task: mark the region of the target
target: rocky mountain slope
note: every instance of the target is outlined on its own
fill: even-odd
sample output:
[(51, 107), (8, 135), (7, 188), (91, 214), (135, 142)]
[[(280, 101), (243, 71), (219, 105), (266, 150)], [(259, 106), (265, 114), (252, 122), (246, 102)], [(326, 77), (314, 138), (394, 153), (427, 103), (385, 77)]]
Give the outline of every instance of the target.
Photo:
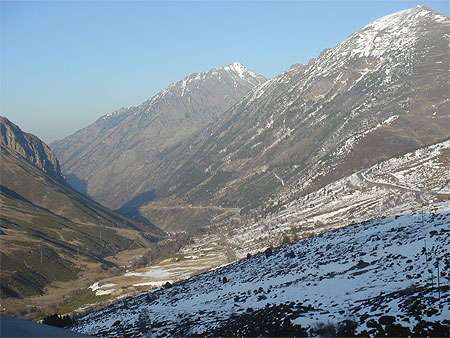
[(22, 132), (17, 126), (4, 117), (0, 116), (0, 146), (11, 153), (19, 155), (55, 179), (62, 182), (64, 179), (59, 166), (59, 162), (48, 146), (32, 134)]
[(170, 176), (156, 192), (157, 196), (178, 200), (180, 204), (209, 205), (252, 209), (275, 194), (294, 188), (303, 195), (382, 160), (420, 147), (447, 139), (450, 135), (448, 127), (450, 104), (448, 96), (449, 18), (421, 5), (411, 9), (388, 15), (365, 26), (334, 48), (324, 50), (318, 58), (310, 61), (308, 65), (296, 65), (284, 73), (262, 84), (204, 131), (165, 154), (166, 170)]
[[(64, 180), (59, 170), (58, 161), (46, 145), (35, 136), (22, 132), (19, 127), (2, 117), (0, 121), (1, 137), (0, 155), (1, 161), (1, 215), (0, 220), (1, 286), (2, 306), (6, 306), (5, 298), (12, 297), (17, 298), (46, 293), (46, 288), (55, 281), (66, 282), (70, 280), (76, 280), (78, 275), (89, 271), (88, 264), (91, 268), (103, 266), (105, 274), (112, 272), (117, 266), (105, 258), (124, 250), (146, 246), (163, 235), (161, 230), (138, 223), (104, 207), (73, 190)], [(69, 290), (71, 285), (65, 285)]]
[(53, 142), (51, 146), (61, 163), (63, 171), (70, 183), (77, 189), (91, 196), (101, 203), (113, 208), (122, 207), (126, 202), (155, 188), (166, 174), (160, 167), (164, 165), (164, 152), (181, 141), (193, 135), (210, 123), (216, 121), (221, 114), (232, 106), (257, 85), (265, 81), (263, 77), (249, 71), (238, 62), (227, 66), (188, 76), (170, 86), (139, 106), (123, 108), (102, 117), (91, 125), (60, 141)]
[(288, 245), (246, 258), (236, 263), (193, 277), (186, 281), (120, 301), (111, 306), (80, 318), (73, 330), (102, 337), (111, 336), (297, 336), (352, 336), (357, 333), (366, 336), (390, 335), (395, 336), (446, 336), (449, 328), (450, 235), (448, 225), (450, 221), (450, 206), (448, 202), (435, 204), (436, 209), (425, 212), (423, 219), (419, 208), (412, 213), (368, 221), (317, 236), (306, 238)]

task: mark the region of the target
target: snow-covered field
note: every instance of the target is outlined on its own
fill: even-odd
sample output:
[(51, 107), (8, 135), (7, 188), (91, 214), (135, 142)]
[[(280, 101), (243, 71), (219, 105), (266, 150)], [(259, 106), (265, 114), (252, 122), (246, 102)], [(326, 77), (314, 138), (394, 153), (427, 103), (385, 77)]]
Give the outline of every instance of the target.
[[(76, 331), (100, 336), (143, 335), (172, 336), (214, 333), (228, 325), (231, 318), (237, 318), (269, 308), (282, 306), (283, 310), (278, 313), (280, 323), (285, 323), (288, 317), (291, 328), (298, 324), (307, 329), (326, 322), (338, 323), (350, 318), (360, 323), (357, 330), (374, 330), (371, 325), (381, 316), (393, 316), (395, 323), (411, 329), (421, 320), (442, 322), (449, 319), (450, 247), (450, 201), (436, 204), (436, 210), (425, 214), (422, 224), (422, 215), (418, 213), (380, 219), (354, 225), (308, 238), (274, 249), (272, 255), (259, 254), (179, 283), (168, 289), (160, 289), (125, 300), (103, 310), (89, 314), (79, 320)], [(437, 287), (438, 262), (440, 288)]]
[(192, 276), (200, 271), (205, 271), (222, 264), (226, 261), (224, 256), (214, 252), (210, 254), (202, 257), (190, 257), (181, 261), (175, 261), (163, 264), (153, 265), (147, 268), (136, 271), (126, 273), (125, 276), (134, 276), (141, 277), (148, 280), (147, 282), (138, 283), (140, 286), (153, 285), (148, 283), (157, 283), (164, 284), (167, 282), (171, 282), (182, 280)]
[[(196, 274), (208, 271), (223, 265), (229, 261), (226, 250), (218, 241), (220, 241), (219, 235), (210, 234), (198, 238), (194, 238), (192, 243), (184, 247), (179, 251), (177, 256), (168, 258), (143, 268), (126, 272), (125, 274), (100, 280), (94, 283), (89, 287), (97, 296), (104, 295), (110, 295), (114, 298), (107, 302), (109, 302), (127, 297), (137, 293), (161, 287), (168, 282), (172, 283), (184, 280)], [(84, 306), (75, 311), (78, 313), (87, 311), (90, 306)], [(97, 306), (100, 304), (95, 304), (92, 306)]]

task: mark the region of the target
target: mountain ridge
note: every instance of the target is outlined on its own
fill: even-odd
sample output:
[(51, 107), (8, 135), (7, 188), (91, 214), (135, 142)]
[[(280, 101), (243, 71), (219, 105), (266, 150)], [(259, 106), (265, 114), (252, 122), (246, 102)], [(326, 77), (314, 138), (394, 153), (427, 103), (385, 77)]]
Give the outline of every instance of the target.
[(57, 180), (63, 183), (64, 179), (61, 172), (59, 163), (55, 155), (51, 151), (49, 147), (37, 137), (32, 134), (22, 132), (19, 127), (4, 117), (0, 116), (0, 146), (14, 154), (20, 155), (26, 160), (42, 170)]
[[(81, 186), (74, 184), (76, 188), (115, 208), (120, 207), (131, 198), (152, 189), (154, 184), (145, 182), (139, 185), (134, 182), (146, 180), (157, 182), (160, 178), (149, 175), (156, 156), (197, 131), (203, 126), (215, 119), (224, 111), (229, 108), (255, 85), (266, 79), (246, 69), (238, 62), (221, 68), (215, 68), (205, 72), (192, 74), (171, 85), (150, 99), (136, 107), (122, 108), (115, 113), (105, 115), (89, 126), (63, 140), (50, 144), (62, 163), (63, 170), (71, 184), (76, 183), (72, 176), (88, 181), (84, 192)], [(130, 165), (133, 169), (133, 177), (129, 178), (122, 171)], [(88, 180), (91, 176), (95, 178), (95, 185)], [(120, 193), (125, 197), (112, 197)], [(111, 183), (115, 184), (119, 189), (112, 188)], [(147, 158), (141, 157), (144, 152)], [(100, 187), (105, 187), (103, 192)]]

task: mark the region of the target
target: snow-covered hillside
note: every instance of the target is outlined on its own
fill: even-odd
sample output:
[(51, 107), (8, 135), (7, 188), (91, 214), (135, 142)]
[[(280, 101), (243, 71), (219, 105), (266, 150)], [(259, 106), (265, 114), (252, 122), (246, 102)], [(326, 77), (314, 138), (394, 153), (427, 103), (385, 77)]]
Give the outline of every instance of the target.
[[(137, 335), (180, 336), (200, 334), (249, 335), (253, 332), (264, 334), (266, 326), (272, 328), (266, 334), (293, 332), (316, 333), (323, 329), (333, 329), (333, 324), (345, 322), (352, 327), (357, 324), (356, 331), (371, 334), (385, 330), (412, 330), (426, 332), (441, 332), (425, 330), (448, 330), (450, 266), (450, 201), (439, 203), (423, 217), (418, 208), (415, 213), (365, 222), (302, 240), (274, 249), (272, 253), (254, 255), (235, 263), (176, 284), (169, 288), (164, 288), (122, 301), (110, 307), (87, 315), (79, 320), (76, 331), (101, 336), (121, 336), (127, 334)], [(438, 270), (440, 288), (437, 283)]]
[(366, 179), (379, 183), (383, 183), (418, 191), (423, 191), (429, 194), (450, 194), (450, 178), (448, 174), (450, 166), (450, 140), (419, 150), (401, 157), (389, 160), (376, 165), (366, 172)]
[(447, 199), (450, 188), (450, 179), (448, 175), (450, 144), (450, 140), (403, 155), (381, 162), (371, 167), (339, 180), (305, 196), (298, 196), (303, 188), (288, 187), (280, 194), (267, 202), (263, 209), (255, 212), (255, 218), (247, 223), (232, 229), (232, 235), (228, 239), (237, 257), (242, 258), (249, 253), (261, 251), (270, 245), (279, 246), (287, 235), (290, 239), (301, 238), (340, 228), (351, 224), (379, 218), (411, 213), (425, 205), (425, 211), (433, 210), (435, 202)]

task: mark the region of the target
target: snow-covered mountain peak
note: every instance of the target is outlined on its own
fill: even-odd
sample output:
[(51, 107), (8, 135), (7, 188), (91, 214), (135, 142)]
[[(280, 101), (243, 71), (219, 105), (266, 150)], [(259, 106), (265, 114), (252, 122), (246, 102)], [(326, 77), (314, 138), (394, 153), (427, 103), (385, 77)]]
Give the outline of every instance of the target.
[(246, 71), (248, 70), (239, 62), (233, 62), (233, 63), (224, 67), (223, 68), (223, 69), (228, 70), (233, 70), (237, 72), (241, 72)]
[(242, 79), (247, 80), (250, 78), (254, 78), (263, 79), (263, 77), (249, 70), (245, 67), (239, 62), (233, 62), (233, 63), (222, 68), (220, 68), (230, 73), (234, 73), (238, 75), (238, 77)]
[[(172, 83), (166, 88), (137, 107), (140, 108), (150, 105), (152, 105), (168, 95), (175, 96), (185, 96), (194, 90), (198, 90), (207, 80), (222, 81), (226, 75), (224, 72), (225, 71), (229, 74), (230, 78), (235, 78), (237, 76), (240, 80), (242, 85), (250, 88), (260, 83), (265, 81), (265, 78), (250, 71), (238, 62), (232, 62), (234, 63), (221, 68), (215, 68), (199, 73), (194, 73), (187, 76), (176, 82)], [(124, 113), (129, 112), (131, 107), (121, 108), (114, 112), (104, 116), (100, 119), (105, 119)]]
[(237, 73), (240, 77), (244, 77), (244, 73), (245, 74), (249, 72), (241, 63), (237, 62), (233, 62), (233, 63), (222, 68), (227, 71), (232, 71)]
[[(137, 179), (137, 174), (145, 176), (153, 169), (149, 168), (149, 157), (158, 153), (191, 136), (196, 131), (217, 119), (219, 115), (226, 111), (239, 101), (256, 86), (267, 79), (247, 70), (240, 63), (233, 63), (226, 68), (215, 68), (204, 72), (191, 74), (168, 86), (150, 99), (135, 107), (122, 108), (101, 118), (92, 125), (85, 128), (66, 139), (53, 144), (54, 149), (61, 149), (58, 155), (62, 160), (68, 173), (77, 171), (79, 175), (89, 175), (102, 182), (92, 184), (96, 197), (104, 203), (114, 203), (113, 209), (117, 207), (139, 191), (129, 188), (129, 196), (118, 202), (117, 196), (126, 196), (122, 193), (103, 193), (101, 189), (115, 189), (120, 186), (129, 186), (138, 185), (143, 189), (140, 183), (144, 178)], [(79, 167), (80, 162), (74, 158), (84, 155), (98, 158), (89, 162), (90, 166)], [(119, 181), (128, 183), (105, 185), (103, 175), (109, 175)], [(134, 169), (127, 165), (117, 165), (121, 161), (135, 163)], [(145, 159), (141, 156), (143, 152), (147, 153)], [(127, 156), (122, 155), (126, 148)], [(93, 149), (103, 149), (107, 147), (107, 151)], [(65, 156), (62, 151), (71, 155)], [(149, 187), (155, 184), (147, 183)], [(129, 176), (128, 171), (134, 174)], [(151, 181), (155, 175), (146, 182)]]
[(415, 7), (410, 9), (404, 10), (385, 16), (370, 23), (365, 26), (361, 29), (362, 31), (367, 30), (386, 31), (384, 32), (396, 31), (400, 29), (416, 27), (421, 25), (425, 22), (434, 20), (440, 22), (445, 20), (446, 16), (436, 12), (423, 5), (419, 5)]
[(206, 81), (207, 79), (220, 81), (223, 80), (224, 76), (228, 76), (231, 78), (238, 78), (242, 85), (252, 87), (265, 81), (265, 78), (247, 69), (240, 62), (233, 62), (232, 64), (219, 68), (215, 68), (199, 73), (194, 73), (187, 76), (176, 82), (171, 83), (169, 86), (154, 96), (137, 107), (124, 107), (103, 116), (98, 120), (104, 120), (121, 115), (126, 115), (134, 110), (133, 108), (142, 108), (150, 104), (154, 104), (155, 103), (169, 94), (176, 96), (186, 96), (191, 90), (198, 89), (202, 82)]
[[(384, 64), (385, 67), (391, 67), (393, 58), (406, 60), (414, 50), (418, 40), (429, 32), (435, 30), (438, 25), (450, 25), (450, 21), (448, 17), (432, 10), (424, 6), (416, 6), (416, 7), (387, 15), (364, 26), (335, 47), (324, 51), (319, 57), (311, 70), (314, 72), (315, 76), (330, 74), (342, 67), (347, 63), (355, 61), (362, 66), (355, 67), (351, 66), (364, 74), (368, 73), (371, 70), (379, 69)], [(366, 61), (361, 62), (360, 58), (366, 58)]]

